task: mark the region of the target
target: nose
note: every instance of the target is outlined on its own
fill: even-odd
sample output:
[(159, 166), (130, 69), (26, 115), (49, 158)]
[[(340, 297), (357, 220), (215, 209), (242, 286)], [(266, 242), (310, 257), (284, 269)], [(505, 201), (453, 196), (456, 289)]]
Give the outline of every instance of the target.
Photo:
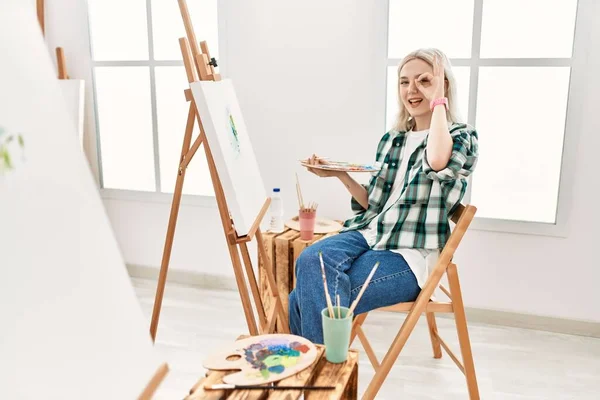
[(409, 82), (409, 86), (408, 91), (410, 93), (416, 93), (417, 91), (416, 81), (414, 80), (413, 80)]

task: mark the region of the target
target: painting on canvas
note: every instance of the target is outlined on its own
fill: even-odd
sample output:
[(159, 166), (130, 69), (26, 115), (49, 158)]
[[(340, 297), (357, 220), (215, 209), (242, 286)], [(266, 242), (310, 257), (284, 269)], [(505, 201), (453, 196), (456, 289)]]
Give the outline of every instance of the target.
[(257, 217), (266, 200), (267, 196), (248, 132), (238, 102), (232, 81), (228, 79), (218, 81), (207, 81), (195, 82), (190, 85), (199, 115), (201, 119), (223, 189), (226, 200), (235, 225), (238, 236), (245, 236)]

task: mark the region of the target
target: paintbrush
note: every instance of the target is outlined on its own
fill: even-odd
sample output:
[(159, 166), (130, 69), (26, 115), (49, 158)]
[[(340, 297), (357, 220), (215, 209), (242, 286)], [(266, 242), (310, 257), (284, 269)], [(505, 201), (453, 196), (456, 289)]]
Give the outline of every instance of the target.
[(319, 252), (320, 262), (321, 263), (322, 277), (323, 281), (326, 300), (328, 310), (330, 318), (335, 318), (331, 299), (329, 295), (326, 278), (324, 263), (321, 252)]
[(304, 208), (304, 204), (302, 195), (299, 180), (297, 172), (296, 174), (296, 187), (299, 205), (301, 210), (305, 209)]
[(365, 291), (369, 283), (378, 267), (380, 263), (378, 262), (377, 262), (372, 269), (370, 273), (366, 279), (357, 297), (353, 303), (352, 304), (348, 312), (347, 316), (351, 316), (360, 299)]
[[(315, 160), (328, 160), (331, 158), (329, 157), (325, 157), (315, 156)], [(306, 163), (311, 159), (309, 158), (307, 159), (302, 159), (298, 160), (298, 161)]]
[(331, 390), (335, 389), (335, 386), (268, 386), (246, 385), (222, 384), (215, 384), (208, 386), (204, 386), (204, 390), (225, 390), (223, 389), (244, 390)]

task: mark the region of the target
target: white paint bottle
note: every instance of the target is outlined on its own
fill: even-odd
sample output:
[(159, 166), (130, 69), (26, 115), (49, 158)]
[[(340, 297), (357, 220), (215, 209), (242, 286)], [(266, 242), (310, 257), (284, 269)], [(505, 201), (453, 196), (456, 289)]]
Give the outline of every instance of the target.
[(274, 188), (271, 199), (270, 210), (270, 225), (269, 230), (270, 232), (279, 233), (284, 231), (284, 213), (283, 204), (280, 193), (280, 188)]

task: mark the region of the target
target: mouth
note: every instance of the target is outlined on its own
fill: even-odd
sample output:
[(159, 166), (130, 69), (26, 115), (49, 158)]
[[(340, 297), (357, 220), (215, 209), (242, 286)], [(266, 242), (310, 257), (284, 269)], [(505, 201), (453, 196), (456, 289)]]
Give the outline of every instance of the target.
[(408, 103), (410, 104), (412, 108), (416, 108), (417, 107), (422, 103), (423, 99), (421, 98), (415, 98), (411, 99), (408, 99)]

